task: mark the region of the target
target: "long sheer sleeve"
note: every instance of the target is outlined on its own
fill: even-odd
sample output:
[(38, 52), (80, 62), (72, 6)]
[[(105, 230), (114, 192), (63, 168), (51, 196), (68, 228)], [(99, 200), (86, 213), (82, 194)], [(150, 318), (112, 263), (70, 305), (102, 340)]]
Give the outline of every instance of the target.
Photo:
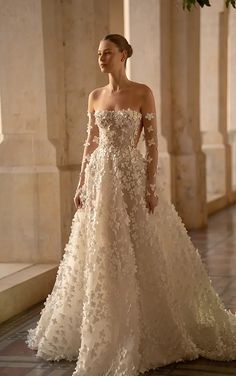
[(147, 191), (147, 195), (154, 194), (154, 196), (157, 196), (156, 183), (156, 179), (158, 163), (158, 147), (157, 128), (157, 124), (155, 102), (154, 97), (151, 89), (147, 87), (146, 91), (145, 96), (141, 110), (143, 116), (142, 120), (144, 129), (144, 138), (145, 142), (146, 150), (145, 158), (147, 163), (147, 171), (146, 169), (147, 177), (147, 183), (146, 187)]
[(91, 156), (91, 155), (95, 150), (97, 147), (99, 143), (99, 129), (95, 121), (95, 118), (94, 111), (90, 111), (89, 107), (87, 113), (88, 118), (87, 129), (87, 137), (84, 144), (84, 149), (80, 174), (78, 185), (76, 191), (76, 193), (80, 190), (84, 183), (85, 174), (85, 170), (86, 166), (90, 160)]

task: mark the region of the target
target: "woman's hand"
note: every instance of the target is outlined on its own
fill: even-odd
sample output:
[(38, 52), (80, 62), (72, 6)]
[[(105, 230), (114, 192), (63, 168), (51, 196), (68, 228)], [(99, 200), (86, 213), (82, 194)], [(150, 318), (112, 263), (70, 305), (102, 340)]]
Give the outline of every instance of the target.
[(158, 196), (155, 191), (149, 190), (147, 188), (146, 195), (146, 206), (149, 211), (149, 213), (153, 213), (156, 206), (157, 206), (158, 200)]
[(74, 198), (74, 203), (76, 207), (76, 209), (81, 208), (82, 206), (82, 202), (80, 197), (81, 191), (81, 187), (77, 188)]

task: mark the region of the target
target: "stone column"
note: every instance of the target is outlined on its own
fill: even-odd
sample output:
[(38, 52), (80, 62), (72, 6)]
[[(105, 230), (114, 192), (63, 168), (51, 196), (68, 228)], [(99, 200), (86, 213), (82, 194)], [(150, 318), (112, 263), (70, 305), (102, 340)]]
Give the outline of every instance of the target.
[(199, 68), (200, 58), (199, 54), (200, 50), (200, 29), (199, 8), (194, 9), (190, 12), (182, 10), (182, 2), (176, 1), (171, 5), (171, 83), (172, 105), (172, 140), (171, 144), (174, 157), (175, 177), (175, 205), (186, 226), (191, 229), (202, 227), (207, 224), (206, 197), (205, 158), (204, 154), (201, 150), (201, 144), (199, 116), (200, 74)]
[(108, 77), (103, 76), (98, 67), (97, 60), (98, 41), (109, 31), (109, 7), (108, 0), (86, 2), (82, 0), (67, 1), (63, 0), (21, 0), (12, 0), (8, 2), (0, 0), (0, 51), (1, 55), (0, 76), (1, 141), (0, 146), (0, 196), (1, 262), (21, 261), (46, 262), (59, 261), (69, 234), (72, 216), (75, 211), (73, 197), (78, 180), (87, 125), (87, 102), (89, 92), (96, 87), (103, 85)]
[(119, 34), (124, 35), (124, 19), (123, 4), (123, 0), (109, 0), (109, 33), (115, 33)]
[[(171, 169), (171, 158), (168, 150), (167, 141), (170, 135), (171, 120), (170, 101), (170, 77), (169, 73), (170, 61), (170, 46), (169, 42), (170, 38), (169, 31), (170, 21), (168, 16), (170, 5), (169, 1), (164, 2), (153, 0), (146, 1), (140, 0), (124, 0), (124, 19), (125, 35), (133, 48), (133, 56), (127, 61), (127, 73), (130, 79), (143, 83), (151, 87), (155, 97), (158, 124), (159, 164), (160, 168), (159, 183), (165, 188), (166, 196), (173, 199), (174, 191), (171, 179), (172, 172)], [(144, 142), (140, 142), (140, 150), (144, 152)]]
[(73, 198), (79, 177), (85, 140), (88, 120), (87, 113), (87, 104), (89, 92), (97, 87), (105, 85), (108, 77), (101, 73), (98, 66), (97, 53), (98, 45), (101, 38), (109, 32), (110, 8), (109, 7), (111, 0), (92, 1), (76, 0), (69, 1), (65, 0), (61, 0), (62, 28), (63, 60), (64, 61), (63, 82), (65, 95), (64, 104), (65, 108), (64, 127), (64, 150), (61, 151), (61, 188), (63, 191), (61, 199), (61, 203), (64, 207), (62, 217), (64, 232), (64, 243), (66, 242), (70, 231), (71, 219), (75, 209)]
[(1, 262), (29, 262), (46, 262), (58, 260), (61, 250), (59, 183), (59, 173), (56, 164), (56, 151), (55, 147), (48, 138), (48, 113), (45, 82), (47, 80), (44, 61), (44, 39), (42, 27), (42, 9), (40, 0), (5, 1), (0, 0), (0, 53), (1, 57), (0, 74), (1, 137), (0, 150), (0, 196)]
[(231, 202), (236, 201), (236, 105), (235, 107), (236, 99), (236, 84), (235, 86), (236, 78), (236, 45), (235, 41), (236, 29), (236, 13), (234, 9), (230, 8), (229, 11), (229, 21), (228, 28), (229, 32), (228, 37), (229, 44), (228, 49), (228, 66), (227, 64), (228, 72), (228, 132), (229, 142), (231, 146), (231, 168), (228, 172), (231, 176), (231, 191), (230, 200)]
[(200, 118), (203, 148), (206, 158), (207, 184), (207, 200), (210, 206), (210, 210), (217, 209), (226, 205), (231, 188), (230, 177), (227, 171), (231, 171), (230, 145), (228, 144), (227, 127), (227, 58), (228, 14), (223, 0), (218, 0), (213, 2), (211, 8), (206, 8), (201, 11), (200, 26), (201, 24), (201, 52), (200, 56), (201, 78), (200, 104), (201, 112)]

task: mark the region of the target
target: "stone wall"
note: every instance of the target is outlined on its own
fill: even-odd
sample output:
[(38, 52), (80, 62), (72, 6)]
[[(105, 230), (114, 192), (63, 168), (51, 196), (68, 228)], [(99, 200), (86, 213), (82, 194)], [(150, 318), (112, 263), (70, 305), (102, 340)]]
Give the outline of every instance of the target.
[(165, 188), (166, 194), (175, 205), (188, 228), (196, 228), (206, 225), (209, 212), (225, 206), (236, 200), (236, 113), (235, 102), (236, 58), (235, 37), (236, 11), (225, 9), (223, 0), (216, 0), (210, 9), (193, 9), (191, 13), (182, 10), (182, 0), (166, 1), (120, 0), (9, 0), (0, 0), (0, 178), (0, 222), (1, 262), (52, 262), (60, 260), (70, 229), (72, 217), (75, 211), (73, 197), (79, 174), (87, 125), (87, 98), (91, 90), (106, 83), (108, 78), (100, 72), (97, 62), (97, 47), (100, 39), (107, 33), (124, 33), (133, 47), (135, 53), (128, 63), (127, 71), (129, 78), (148, 84), (153, 90), (156, 100), (159, 143), (160, 182)]

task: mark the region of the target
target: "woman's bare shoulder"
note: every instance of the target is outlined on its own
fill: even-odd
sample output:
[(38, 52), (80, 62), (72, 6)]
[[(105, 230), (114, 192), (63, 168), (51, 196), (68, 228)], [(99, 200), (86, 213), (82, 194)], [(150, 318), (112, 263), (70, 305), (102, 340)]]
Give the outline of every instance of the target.
[(104, 87), (99, 87), (92, 90), (89, 94), (90, 97), (95, 100), (98, 99), (101, 94), (106, 90), (106, 86), (102, 86)]
[(132, 85), (134, 90), (142, 97), (143, 96), (145, 96), (149, 94), (152, 94), (152, 89), (147, 85), (146, 84), (132, 81)]
[(99, 87), (94, 89), (89, 93), (88, 98), (88, 105), (89, 111), (93, 111), (94, 109), (94, 103), (98, 101), (102, 94), (105, 90), (105, 86), (103, 87)]

